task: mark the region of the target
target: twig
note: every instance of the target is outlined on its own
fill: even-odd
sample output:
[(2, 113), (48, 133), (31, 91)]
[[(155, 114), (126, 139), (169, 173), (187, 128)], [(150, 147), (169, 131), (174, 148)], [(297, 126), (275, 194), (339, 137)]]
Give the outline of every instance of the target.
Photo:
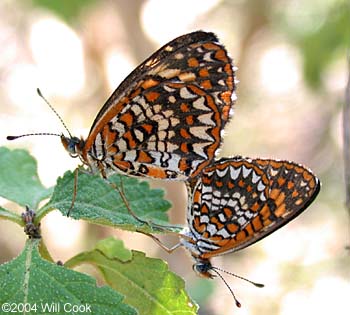
[(345, 184), (345, 191), (346, 197), (345, 204), (350, 216), (350, 51), (348, 54), (348, 80), (345, 93), (345, 102), (343, 112), (343, 129), (344, 151), (344, 162)]

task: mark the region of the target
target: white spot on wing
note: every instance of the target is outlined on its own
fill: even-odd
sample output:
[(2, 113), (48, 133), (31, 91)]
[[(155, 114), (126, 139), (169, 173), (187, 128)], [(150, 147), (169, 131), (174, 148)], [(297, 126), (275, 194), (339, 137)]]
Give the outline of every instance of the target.
[(172, 95), (168, 97), (168, 101), (171, 103), (175, 103), (176, 102), (176, 98)]
[(259, 181), (261, 177), (259, 176), (253, 171), (252, 178), (252, 183), (254, 183), (254, 184)]
[(164, 78), (168, 78), (167, 79), (175, 77), (179, 75), (181, 71), (179, 70), (181, 69), (166, 69), (164, 70), (159, 72), (156, 74)]
[(184, 58), (184, 55), (181, 53), (176, 53), (174, 57), (176, 57), (174, 58), (179, 60)]
[(222, 86), (225, 86), (226, 85), (224, 81), (224, 79), (223, 81), (222, 79), (218, 81), (218, 84)]
[(263, 191), (260, 195), (260, 200), (262, 201), (266, 201), (266, 198), (264, 193)]
[(237, 221), (238, 221), (238, 223), (242, 226), (246, 224), (247, 222), (245, 218), (243, 217), (239, 217)]
[(226, 239), (229, 239), (231, 236), (224, 227), (223, 229), (220, 229), (216, 234), (221, 236)]
[(243, 172), (243, 177), (246, 178), (251, 173), (252, 169), (247, 169), (243, 164), (243, 170), (242, 174)]
[(162, 152), (166, 151), (165, 150), (165, 143), (163, 142), (158, 142), (158, 150)]
[(121, 138), (117, 141), (117, 143), (116, 144), (119, 150), (119, 151), (123, 152), (127, 152), (127, 144), (125, 140)]
[(211, 200), (212, 198), (212, 194), (203, 194), (203, 192), (201, 197), (203, 202), (203, 200)]
[(278, 170), (274, 170), (273, 168), (270, 169), (270, 173), (272, 176), (276, 176), (278, 174)]
[(207, 126), (200, 126), (198, 127), (191, 127), (189, 130), (192, 135), (200, 139), (208, 140), (209, 141), (213, 141), (213, 138), (207, 134), (207, 130), (210, 128)]
[(157, 119), (155, 120), (158, 120), (158, 129), (159, 131), (168, 130), (169, 128), (169, 121), (165, 119), (164, 119), (165, 118), (160, 116), (162, 115), (156, 115), (159, 116), (163, 119), (159, 119), (159, 120)]
[(204, 143), (194, 143), (193, 145), (193, 149), (195, 153), (199, 155), (206, 159), (207, 159), (208, 156), (207, 155), (204, 151), (204, 148), (210, 145), (211, 144), (213, 143), (211, 142), (208, 142)]
[[(204, 102), (204, 98), (203, 96), (199, 98), (192, 103), (194, 108), (197, 109), (207, 111), (212, 111), (206, 106), (205, 106)], [(210, 114), (212, 114), (211, 112)]]
[(237, 179), (240, 173), (241, 169), (242, 168), (235, 169), (234, 167), (230, 166), (230, 174), (232, 179), (235, 180)]
[(228, 206), (234, 208), (237, 204), (237, 200), (230, 199), (228, 202)]
[(214, 60), (211, 58), (211, 52), (207, 52), (203, 57), (203, 60), (211, 62), (212, 61)]
[(208, 243), (203, 241), (199, 241), (198, 240), (197, 245), (203, 253), (204, 252), (208, 252), (218, 249), (220, 246), (210, 243)]
[(203, 185), (202, 188), (202, 194), (206, 194), (208, 193), (212, 194), (212, 187), (207, 185)]
[(125, 160), (130, 161), (135, 161), (136, 157), (136, 151), (134, 150), (128, 150), (130, 151), (126, 151), (125, 154)]
[(138, 96), (134, 98), (135, 103), (136, 102), (144, 108), (146, 107), (146, 102), (144, 97), (138, 95)]
[(224, 214), (223, 213), (219, 213), (218, 217), (219, 217), (220, 222), (224, 223), (225, 221), (226, 223), (226, 218)]
[(201, 215), (200, 218), (200, 222), (203, 223), (208, 223), (209, 221), (209, 217), (206, 215)]
[(260, 181), (257, 186), (257, 190), (259, 191), (263, 191), (264, 190), (266, 186), (261, 182), (263, 181)]
[(137, 129), (135, 129), (134, 132), (136, 137), (140, 142), (143, 141), (144, 137), (143, 133), (139, 130)]
[(142, 114), (142, 108), (141, 110), (140, 106), (137, 105), (137, 103), (130, 107), (131, 111), (135, 114), (135, 116), (141, 115), (139, 114)]
[(173, 127), (179, 124), (179, 122), (180, 122), (178, 118), (171, 117), (170, 120), (171, 126), (173, 126)]
[(164, 85), (163, 87), (165, 91), (170, 92), (174, 92), (175, 90), (175, 89), (168, 86), (169, 85)]
[(209, 235), (213, 235), (216, 234), (217, 230), (216, 226), (213, 224), (208, 224), (207, 227), (207, 231), (211, 234)]
[(203, 114), (198, 116), (197, 119), (202, 123), (210, 126), (214, 126), (216, 125), (214, 121), (213, 122), (212, 117), (213, 113), (206, 113), (208, 114)]
[(227, 166), (226, 168), (225, 168), (222, 170), (217, 169), (216, 172), (217, 173), (219, 177), (223, 177), (227, 174), (228, 170)]
[(181, 98), (186, 99), (192, 98), (196, 97), (196, 95), (191, 93), (190, 92), (186, 87), (182, 87), (180, 90), (180, 94)]
[(190, 81), (194, 81), (196, 79), (196, 75), (192, 72), (189, 72), (185, 73), (180, 73), (178, 76), (179, 79), (184, 82)]

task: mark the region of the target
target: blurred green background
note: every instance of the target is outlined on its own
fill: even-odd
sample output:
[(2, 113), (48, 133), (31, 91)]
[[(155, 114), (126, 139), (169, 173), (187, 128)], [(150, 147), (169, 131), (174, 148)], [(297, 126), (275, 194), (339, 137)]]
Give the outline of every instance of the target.
[[(168, 261), (171, 269), (184, 277), (190, 293), (201, 306), (199, 314), (217, 315), (236, 314), (348, 314), (348, 299), (350, 295), (349, 238), (349, 216), (344, 207), (344, 188), (342, 152), (342, 110), (348, 73), (346, 54), (349, 48), (350, 34), (350, 1), (331, 0), (291, 1), (280, 0), (259, 1), (179, 0), (175, 1), (153, 0), (114, 1), (76, 0), (57, 1), (43, 0), (21, 1), (8, 0), (0, 2), (0, 125), (1, 131), (0, 144), (15, 148), (28, 148), (38, 161), (39, 174), (45, 186), (51, 186), (65, 170), (76, 168), (78, 161), (70, 158), (55, 137), (32, 137), (9, 143), (5, 136), (34, 132), (64, 132), (62, 125), (35, 92), (38, 86), (60, 114), (74, 135), (86, 137), (95, 116), (107, 98), (129, 72), (160, 46), (179, 35), (198, 29), (216, 32), (239, 68), (237, 76), (240, 81), (234, 117), (227, 128), (220, 156), (241, 155), (255, 157), (270, 157), (292, 160), (307, 165), (320, 177), (322, 184), (321, 194), (303, 215), (262, 241), (240, 252), (213, 259), (213, 265), (265, 284), (265, 289), (259, 289), (227, 275), (226, 279), (243, 305), (242, 309), (236, 309), (230, 293), (220, 280), (206, 281), (197, 278), (192, 271), (192, 261), (182, 248), (170, 256), (145, 236), (92, 226), (63, 217), (57, 212), (50, 213), (43, 223), (43, 234), (55, 259), (63, 261), (82, 250), (91, 248), (97, 239), (110, 235), (121, 237), (130, 248), (142, 250), (150, 256), (158, 256)], [(25, 236), (20, 228), (3, 220), (0, 224), (0, 262), (7, 261), (19, 253), (25, 241)], [(173, 206), (170, 215), (173, 223), (183, 223), (185, 217), (186, 197), (183, 183), (167, 183), (154, 181), (151, 185), (165, 188)], [(23, 211), (1, 198), (1, 204), (17, 211)], [(176, 238), (163, 238), (169, 245), (176, 242)]]

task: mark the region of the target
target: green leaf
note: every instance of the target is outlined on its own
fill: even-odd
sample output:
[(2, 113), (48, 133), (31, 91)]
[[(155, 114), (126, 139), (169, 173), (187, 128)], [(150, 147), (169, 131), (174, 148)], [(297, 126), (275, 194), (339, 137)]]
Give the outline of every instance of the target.
[(105, 239), (98, 242), (95, 247), (97, 251), (98, 250), (99, 250), (105, 254), (109, 259), (117, 258), (123, 262), (131, 261), (132, 257), (132, 253), (129, 249), (125, 248), (122, 240), (116, 239), (112, 237), (110, 237)]
[[(103, 179), (98, 175), (87, 174), (79, 171), (76, 197), (73, 208), (70, 213), (71, 217), (78, 219), (83, 219), (93, 223), (110, 226), (132, 231), (155, 232), (151, 227), (138, 221), (130, 215), (127, 208), (118, 191), (112, 187), (110, 183)], [(167, 218), (166, 211), (170, 208), (171, 204), (163, 198), (165, 192), (160, 189), (150, 189), (149, 183), (125, 176), (113, 175), (108, 180), (120, 187), (120, 183), (121, 177), (126, 198), (132, 211), (140, 218), (148, 222), (152, 222), (162, 225), (166, 225)], [(65, 216), (70, 209), (74, 192), (74, 175), (70, 172), (66, 172), (63, 177), (58, 179), (52, 198), (49, 202), (41, 211), (45, 212), (54, 208), (59, 209)], [(171, 226), (167, 226), (167, 230), (171, 230)]]
[(14, 222), (22, 226), (24, 226), (24, 223), (22, 217), (17, 214), (12, 212), (5, 209), (0, 206), (0, 219), (6, 219)]
[[(69, 267), (85, 263), (90, 263), (100, 270), (106, 282), (115, 289), (125, 295), (125, 302), (136, 308), (141, 315), (172, 315), (170, 314), (192, 315), (197, 314), (198, 307), (187, 294), (184, 289), (185, 285), (183, 279), (169, 271), (167, 263), (159, 259), (145, 257), (145, 254), (137, 251), (132, 251), (132, 258), (126, 262), (118, 257), (120, 252), (123, 259), (123, 251), (114, 251), (114, 258), (110, 258), (111, 253), (110, 249), (103, 251), (99, 245), (95, 250), (79, 254), (66, 263)], [(115, 245), (120, 248), (120, 244)], [(111, 242), (110, 238), (107, 242)]]
[[(133, 308), (123, 303), (123, 297), (112, 289), (106, 286), (98, 287), (95, 280), (88, 276), (48, 262), (42, 259), (38, 252), (38, 241), (28, 240), (24, 251), (15, 259), (5, 264), (0, 266), (0, 305), (7, 303), (17, 304), (22, 303), (32, 306), (31, 311), (24, 314), (45, 314), (54, 313), (52, 309), (43, 309), (45, 305), (59, 307), (60, 311), (56, 311), (57, 314), (72, 314), (74, 312), (65, 312), (64, 307), (84, 305), (88, 308), (84, 310), (73, 314), (92, 314), (98, 315), (105, 314), (132, 315), (137, 314)], [(85, 311), (88, 309), (92, 311)]]
[(41, 183), (37, 173), (37, 164), (33, 157), (25, 150), (10, 150), (4, 147), (0, 147), (0, 196), (17, 203), (23, 206), (27, 205), (31, 208), (36, 209), (39, 202), (48, 197), (51, 193), (52, 189), (46, 189)]

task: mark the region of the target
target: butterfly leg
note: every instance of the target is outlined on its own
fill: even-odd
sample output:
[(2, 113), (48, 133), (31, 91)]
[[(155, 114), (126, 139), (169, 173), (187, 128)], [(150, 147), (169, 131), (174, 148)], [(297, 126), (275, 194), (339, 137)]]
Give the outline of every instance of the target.
[(117, 186), (112, 183), (115, 188), (118, 192), (124, 203), (130, 215), (139, 222), (143, 224), (151, 225), (148, 223), (150, 222), (141, 219), (135, 214), (131, 208), (127, 199), (124, 192), (124, 188), (123, 183), (121, 178), (120, 181), (120, 187)]
[(182, 242), (181, 244), (180, 242), (176, 244), (172, 247), (167, 247), (163, 242), (153, 235), (149, 233), (139, 231), (141, 233), (148, 236), (149, 237), (155, 242), (164, 250), (170, 254), (174, 251), (181, 246), (182, 246)]
[(122, 178), (120, 178), (120, 184), (119, 188), (116, 184), (109, 182), (111, 186), (117, 190), (121, 197), (129, 213), (133, 218), (139, 222), (148, 226), (153, 230), (155, 229), (163, 232), (170, 233), (169, 228), (173, 228), (177, 229), (180, 227), (176, 226), (167, 226), (159, 224), (154, 223), (150, 221), (144, 220), (138, 217), (137, 215), (132, 209), (127, 199), (125, 194), (124, 189)]
[(69, 217), (70, 215), (70, 213), (74, 206), (76, 200), (77, 194), (78, 180), (78, 176), (79, 168), (76, 168), (74, 172), (74, 182), (73, 191), (73, 195), (70, 207), (67, 212), (66, 216)]

